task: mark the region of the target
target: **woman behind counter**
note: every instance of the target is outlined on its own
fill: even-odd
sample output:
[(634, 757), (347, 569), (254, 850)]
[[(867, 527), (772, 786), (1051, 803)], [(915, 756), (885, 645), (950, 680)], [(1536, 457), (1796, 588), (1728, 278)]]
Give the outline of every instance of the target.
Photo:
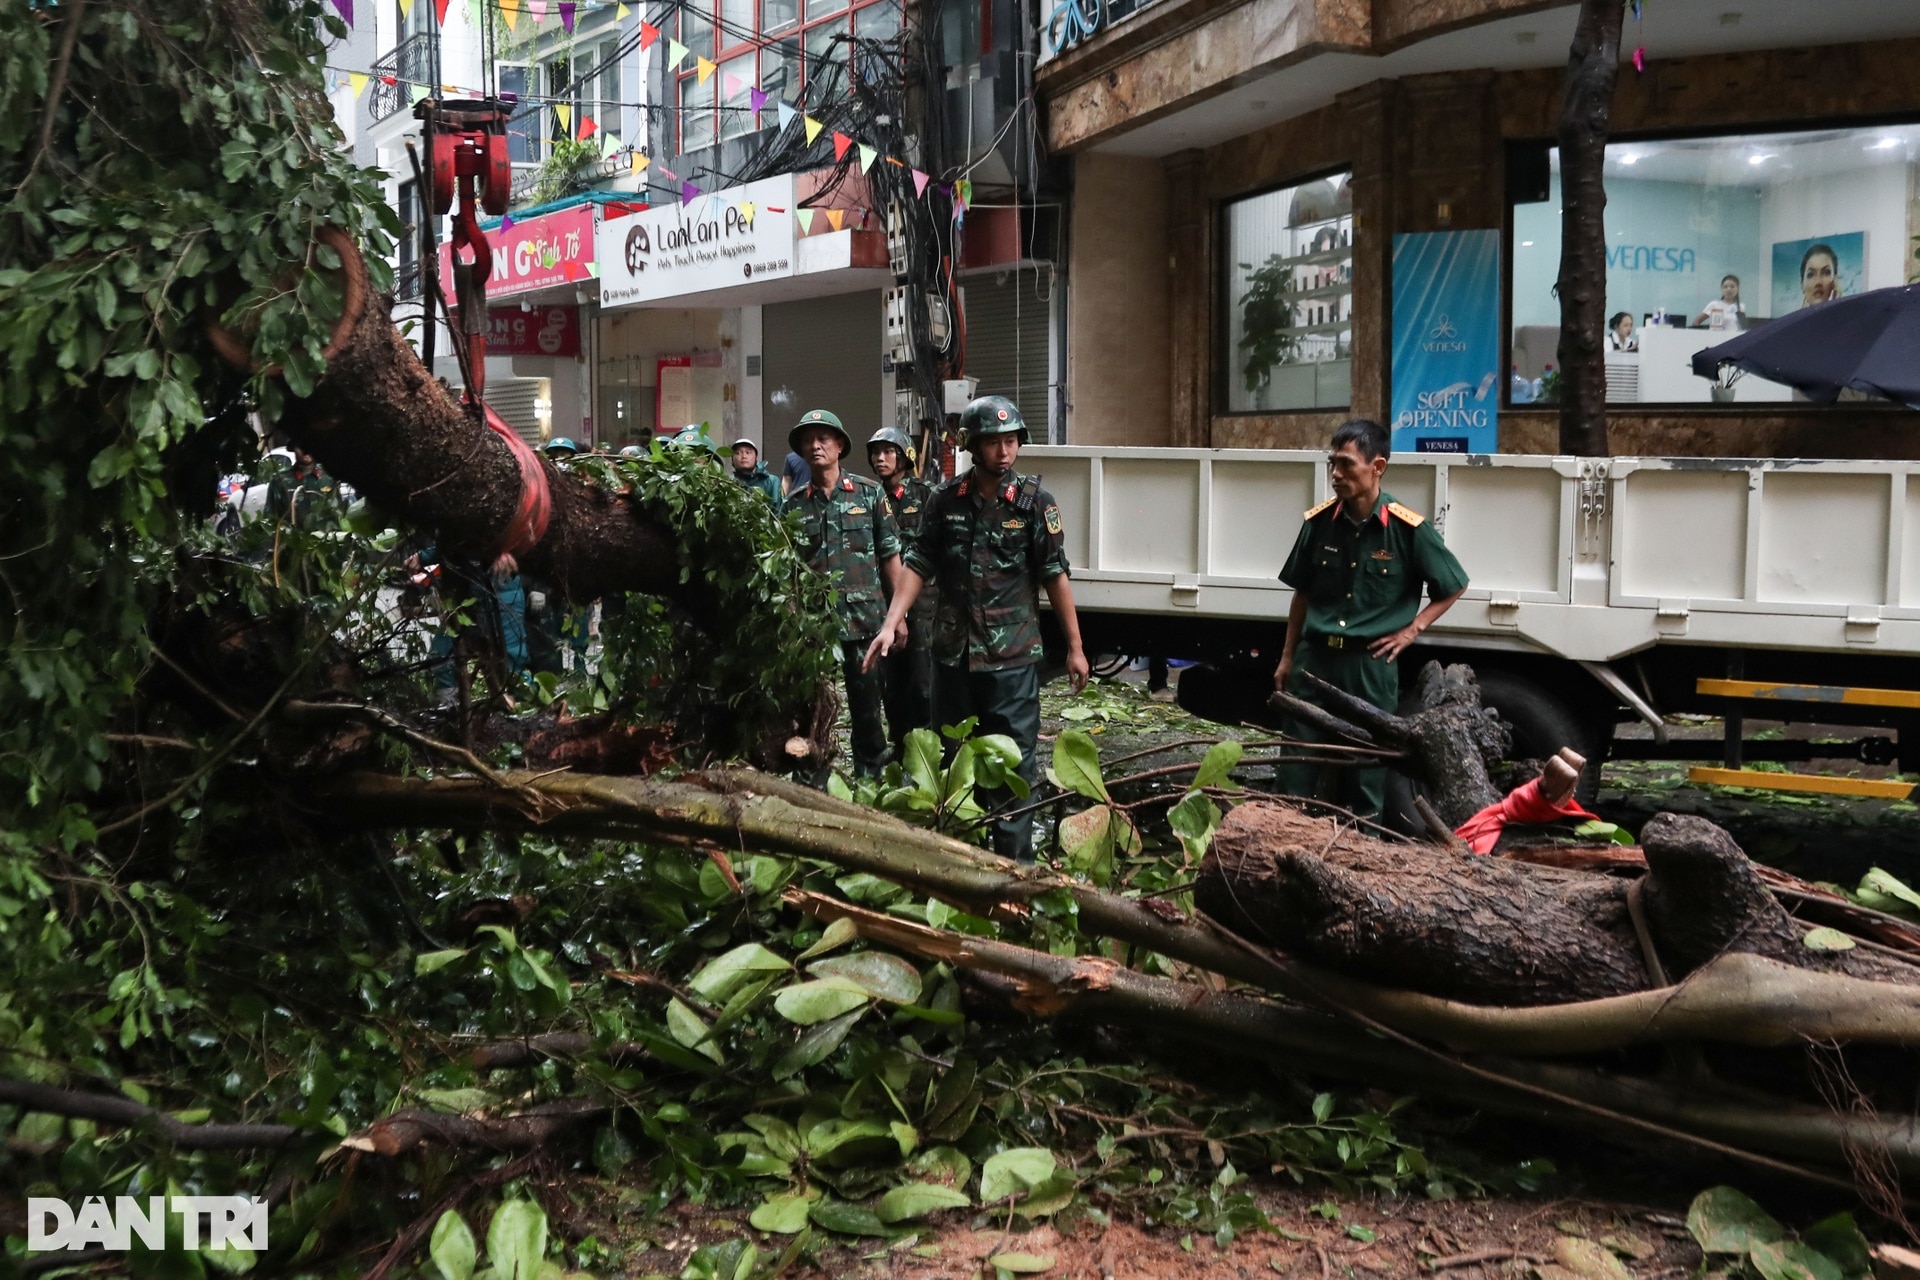
[(1615, 351), (1632, 352), (1638, 350), (1638, 337), (1634, 334), (1635, 322), (1630, 312), (1622, 311), (1615, 314), (1610, 320), (1608, 326), (1608, 340), (1610, 348)]

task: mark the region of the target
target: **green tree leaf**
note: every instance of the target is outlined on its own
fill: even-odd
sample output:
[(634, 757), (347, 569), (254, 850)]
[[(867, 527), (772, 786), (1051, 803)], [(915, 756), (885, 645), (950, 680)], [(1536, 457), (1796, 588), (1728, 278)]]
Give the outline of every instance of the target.
[(755, 1229), (775, 1234), (792, 1235), (804, 1230), (808, 1223), (810, 1203), (806, 1197), (798, 1195), (782, 1195), (769, 1198), (754, 1209), (749, 1218), (750, 1223)]
[(966, 1194), (953, 1187), (934, 1183), (911, 1183), (893, 1188), (882, 1196), (875, 1209), (879, 1221), (887, 1224), (916, 1219), (943, 1209), (971, 1207), (972, 1201)]
[(1809, 931), (1803, 938), (1803, 943), (1808, 949), (1821, 952), (1835, 952), (1851, 950), (1856, 946), (1855, 940), (1840, 930), (1830, 927), (1818, 927)]
[(809, 1215), (812, 1222), (825, 1229), (843, 1234), (866, 1236), (884, 1236), (889, 1234), (887, 1227), (871, 1209), (826, 1197), (810, 1205)]
[(746, 982), (770, 973), (776, 973), (791, 969), (788, 962), (759, 943), (747, 943), (730, 950), (712, 960), (690, 979), (687, 985), (694, 991), (715, 1004), (724, 1003)]
[(1849, 1212), (1841, 1211), (1817, 1222), (1802, 1233), (1803, 1242), (1832, 1260), (1850, 1277), (1865, 1275), (1871, 1268), (1870, 1246)]
[(429, 1254), (443, 1280), (469, 1280), (473, 1273), (477, 1254), (476, 1242), (467, 1224), (457, 1211), (449, 1209), (437, 1221), (430, 1238)]
[(1045, 1272), (1053, 1268), (1056, 1259), (1051, 1255), (1039, 1255), (1021, 1252), (1007, 1252), (993, 1255), (988, 1259), (989, 1265), (1014, 1274), (1035, 1274)]
[(1687, 1217), (1687, 1227), (1704, 1253), (1741, 1254), (1749, 1252), (1754, 1244), (1773, 1242), (1785, 1238), (1784, 1228), (1748, 1196), (1731, 1187), (1719, 1186), (1700, 1193), (1691, 1204)]
[(989, 1158), (982, 1167), (979, 1195), (982, 1202), (990, 1204), (1033, 1189), (1050, 1178), (1059, 1165), (1053, 1151), (1043, 1148), (1028, 1147), (1005, 1150)]
[(793, 984), (775, 995), (775, 1008), (784, 1017), (797, 1025), (808, 1026), (828, 1021), (858, 1009), (874, 997), (865, 987), (843, 978), (831, 977)]
[(787, 1079), (804, 1069), (823, 1061), (840, 1046), (853, 1026), (865, 1013), (869, 1006), (864, 1001), (859, 1007), (839, 1017), (810, 1027), (775, 1063), (771, 1074), (775, 1080)]
[(912, 1004), (918, 1001), (923, 986), (919, 971), (906, 960), (884, 952), (864, 951), (858, 953), (830, 957), (811, 964), (808, 971), (823, 978), (838, 978), (854, 984), (876, 998), (899, 1004)]
[(1168, 812), (1169, 825), (1185, 851), (1189, 864), (1196, 864), (1203, 859), (1222, 818), (1220, 811), (1211, 798), (1197, 790), (1190, 792)]
[(678, 998), (672, 998), (666, 1008), (666, 1021), (668, 1032), (678, 1044), (710, 1058), (716, 1065), (724, 1065), (724, 1057), (720, 1048), (712, 1040), (708, 1024)]
[(1207, 752), (1190, 785), (1195, 790), (1208, 787), (1220, 787), (1229, 785), (1231, 771), (1238, 763), (1244, 752), (1243, 745), (1237, 741), (1229, 739), (1214, 744)]
[(1755, 1242), (1748, 1255), (1754, 1267), (1765, 1280), (1847, 1280), (1839, 1264), (1817, 1249), (1798, 1241)]
[(1057, 786), (1092, 800), (1106, 802), (1110, 797), (1102, 779), (1097, 747), (1090, 735), (1080, 729), (1067, 729), (1057, 736), (1048, 776)]
[(497, 1207), (488, 1229), (486, 1248), (489, 1262), (501, 1280), (538, 1280), (545, 1257), (548, 1229), (547, 1217), (539, 1205), (527, 1200), (509, 1200)]
[(429, 975), (467, 956), (467, 950), (456, 948), (423, 953), (415, 956), (414, 971), (416, 978)]

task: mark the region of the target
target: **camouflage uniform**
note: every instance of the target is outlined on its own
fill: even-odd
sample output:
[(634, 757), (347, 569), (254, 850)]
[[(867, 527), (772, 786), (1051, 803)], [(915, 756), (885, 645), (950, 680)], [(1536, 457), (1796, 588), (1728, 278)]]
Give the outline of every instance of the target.
[[(897, 756), (908, 733), (915, 728), (932, 726), (933, 639), (938, 591), (930, 582), (924, 586), (908, 615), (908, 641), (905, 649), (895, 649), (882, 661), (883, 691), (889, 733)], [(932, 487), (919, 478), (909, 478), (886, 492), (904, 545), (910, 545), (918, 535), (925, 510), (933, 495)]]
[[(1432, 600), (1444, 600), (1468, 586), (1467, 575), (1431, 523), (1382, 490), (1372, 511), (1358, 522), (1345, 516), (1341, 501), (1330, 498), (1306, 512), (1294, 546), (1279, 576), (1283, 582), (1309, 598), (1287, 691), (1313, 703), (1319, 701), (1297, 677), (1306, 671), (1388, 712), (1399, 710), (1398, 664), (1377, 659), (1367, 650), (1370, 643), (1404, 629), (1419, 614), (1423, 586)], [(1341, 769), (1340, 800), (1362, 816), (1376, 816), (1383, 808), (1386, 769)], [(1277, 773), (1283, 792), (1314, 796), (1322, 780), (1319, 765), (1285, 765)], [(1289, 736), (1308, 741), (1323, 740), (1316, 728), (1290, 718), (1285, 727)]]
[[(1032, 785), (1037, 778), (1039, 664), (1042, 654), (1037, 595), (1042, 584), (1069, 572), (1058, 506), (1035, 477), (1012, 474), (996, 489), (986, 491), (972, 472), (941, 485), (926, 506), (918, 535), (904, 554), (905, 565), (939, 591), (933, 637), (935, 723), (944, 727), (978, 715), (980, 732), (1012, 736), (1022, 752), (1019, 774)], [(1030, 816), (995, 822), (994, 845), (1001, 854), (1027, 861), (1032, 858)], [(990, 809), (1006, 798), (985, 792), (980, 802)]]
[(887, 739), (882, 717), (881, 675), (861, 671), (867, 644), (879, 631), (887, 612), (880, 563), (901, 552), (900, 540), (886, 496), (878, 484), (865, 478), (843, 473), (832, 493), (822, 493), (814, 484), (786, 496), (783, 513), (800, 513), (803, 528), (799, 548), (814, 569), (828, 575), (834, 582), (852, 735), (855, 774), (875, 775), (887, 757)]

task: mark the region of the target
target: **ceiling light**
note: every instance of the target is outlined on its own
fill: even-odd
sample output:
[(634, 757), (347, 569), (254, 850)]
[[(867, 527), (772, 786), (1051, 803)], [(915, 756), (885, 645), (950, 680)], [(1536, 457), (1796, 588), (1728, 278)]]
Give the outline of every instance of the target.
[(1897, 137), (1885, 137), (1871, 144), (1867, 149), (1874, 151), (1887, 150), (1901, 145), (1901, 139)]
[(1618, 158), (1618, 162), (1624, 166), (1630, 166), (1636, 164), (1641, 157), (1636, 153), (1623, 153)]
[(1526, 240), (1521, 242), (1521, 247), (1533, 247), (1535, 242), (1531, 240)]
[(1761, 153), (1756, 153), (1748, 157), (1748, 163), (1752, 166), (1758, 166), (1763, 164), (1768, 160), (1774, 158), (1773, 154)]

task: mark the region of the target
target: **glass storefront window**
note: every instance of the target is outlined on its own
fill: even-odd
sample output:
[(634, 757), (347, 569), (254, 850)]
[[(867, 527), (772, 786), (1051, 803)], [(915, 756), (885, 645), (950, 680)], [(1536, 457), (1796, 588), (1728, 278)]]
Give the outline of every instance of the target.
[(689, 76), (680, 81), (681, 152), (686, 152), (712, 144), (715, 138), (716, 122), (714, 109), (719, 78), (716, 74), (701, 84), (697, 77)]
[[(735, 97), (722, 101), (720, 111), (720, 136), (722, 140), (743, 136), (754, 131), (757, 127), (747, 92), (743, 91)], [(724, 94), (727, 76), (732, 75), (741, 85), (752, 86), (755, 82), (756, 53), (749, 52), (721, 64), (714, 80), (720, 83)]]
[(1227, 413), (1237, 413), (1345, 407), (1351, 399), (1352, 285), (1352, 211), (1350, 174), (1344, 173), (1230, 202), (1224, 210), (1226, 342), (1221, 401)]
[[(1920, 124), (1611, 143), (1605, 157), (1609, 404), (1792, 402), (1802, 398), (1788, 388), (1749, 375), (1722, 389), (1691, 372), (1694, 353), (1827, 298), (1907, 283), (1920, 213), (1908, 197), (1920, 157)], [(1517, 404), (1554, 402), (1558, 386), (1547, 368), (1555, 363), (1561, 313), (1553, 291), (1562, 252), (1558, 149), (1551, 153), (1548, 199), (1513, 206), (1510, 283), (1513, 332), (1509, 400)]]

